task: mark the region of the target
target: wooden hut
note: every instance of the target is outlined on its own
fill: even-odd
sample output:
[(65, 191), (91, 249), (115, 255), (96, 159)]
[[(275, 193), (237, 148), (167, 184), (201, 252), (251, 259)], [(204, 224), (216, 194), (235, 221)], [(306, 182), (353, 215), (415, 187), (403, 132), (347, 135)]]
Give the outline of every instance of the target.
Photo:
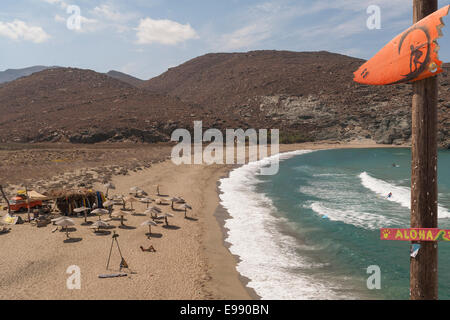
[(102, 192), (96, 191), (91, 189), (79, 188), (81, 189), (61, 190), (54, 190), (49, 192), (49, 196), (55, 199), (56, 205), (62, 215), (74, 215), (74, 209), (81, 207), (93, 208), (94, 206), (98, 208), (103, 208), (102, 204), (105, 198)]

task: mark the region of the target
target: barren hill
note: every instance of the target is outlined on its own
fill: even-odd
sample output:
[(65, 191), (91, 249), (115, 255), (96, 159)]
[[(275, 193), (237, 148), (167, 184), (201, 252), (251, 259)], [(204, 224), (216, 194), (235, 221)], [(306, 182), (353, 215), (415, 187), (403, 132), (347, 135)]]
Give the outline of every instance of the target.
[[(377, 87), (360, 85), (353, 82), (353, 72), (362, 64), (362, 60), (328, 52), (255, 51), (246, 53), (210, 54), (196, 58), (168, 71), (160, 76), (144, 82), (126, 81), (133, 77), (114, 74), (118, 78), (88, 70), (65, 68), (53, 68), (4, 84), (0, 88), (0, 142), (28, 142), (61, 141), (89, 143), (104, 141), (168, 141), (171, 133), (176, 128), (191, 128), (194, 120), (203, 120), (204, 128), (217, 128), (223, 130), (227, 128), (280, 128), (283, 142), (333, 140), (372, 139), (381, 143), (403, 143), (410, 139), (411, 85), (400, 85)], [(440, 147), (450, 147), (450, 81), (448, 73), (450, 65), (445, 64), (446, 72), (440, 76), (439, 127)]]
[(0, 88), (0, 142), (24, 142), (65, 141), (91, 143), (109, 140), (114, 141), (126, 141), (126, 140), (151, 142), (168, 140), (170, 133), (174, 125), (170, 121), (176, 114), (190, 111), (188, 106), (174, 98), (138, 89), (126, 83), (93, 71), (68, 68), (55, 68), (36, 73), (32, 75), (6, 84)]
[[(154, 92), (160, 92), (179, 97), (181, 100), (213, 110), (218, 122), (229, 119), (234, 119), (242, 125), (270, 128), (282, 127), (287, 140), (307, 140), (369, 138), (386, 143), (400, 143), (410, 139), (410, 118), (411, 90), (409, 85), (400, 85), (379, 87), (363, 86), (353, 82), (353, 72), (362, 64), (363, 60), (326, 52), (255, 51), (246, 53), (218, 54), (208, 54), (189, 61), (147, 82), (145, 87)], [(441, 76), (440, 99), (440, 138), (441, 146), (450, 146), (450, 89), (448, 72), (450, 65), (446, 64), (446, 74)], [(226, 117), (220, 115), (225, 111)]]

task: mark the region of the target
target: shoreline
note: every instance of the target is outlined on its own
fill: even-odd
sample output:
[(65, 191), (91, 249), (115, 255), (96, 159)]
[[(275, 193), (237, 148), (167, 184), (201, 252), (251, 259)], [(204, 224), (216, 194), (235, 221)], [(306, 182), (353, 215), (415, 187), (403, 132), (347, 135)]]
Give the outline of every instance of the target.
[[(205, 299), (228, 300), (256, 300), (260, 298), (255, 291), (247, 286), (248, 280), (236, 270), (240, 258), (232, 254), (226, 241), (227, 231), (223, 224), (230, 214), (220, 204), (219, 181), (240, 165), (175, 165), (169, 160), (152, 163), (151, 167), (131, 172), (127, 175), (113, 175), (111, 180), (118, 188), (109, 194), (128, 194), (130, 187), (135, 186), (141, 187), (154, 198), (154, 184), (163, 185), (161, 192), (171, 196), (181, 196), (195, 209), (187, 214), (192, 219), (184, 219), (183, 214), (174, 210), (170, 211), (170, 206), (163, 207), (164, 211), (168, 211), (175, 215), (172, 219), (175, 229), (155, 227), (159, 237), (146, 240), (145, 229), (139, 226), (145, 219), (142, 214), (128, 217), (126, 223), (131, 229), (119, 229), (122, 250), (128, 263), (136, 272), (125, 279), (99, 280), (97, 275), (105, 272), (105, 258), (111, 241), (109, 236), (105, 237), (96, 236), (86, 227), (81, 226), (82, 218), (74, 218), (76, 225), (72, 236), (82, 239), (76, 243), (67, 244), (62, 241), (65, 237), (63, 233), (51, 233), (52, 225), (39, 229), (28, 224), (12, 226), (11, 232), (1, 236), (0, 249), (4, 258), (0, 263), (3, 272), (0, 276), (0, 298), (5, 299), (114, 299), (159, 299), (194, 300)], [(403, 146), (388, 146), (372, 144), (307, 144), (280, 145), (280, 153), (308, 149), (379, 148), (397, 148)], [(66, 289), (66, 268), (71, 265), (79, 265), (82, 271), (83, 289), (76, 291)], [(138, 246), (152, 244), (157, 249), (157, 253), (142, 253)], [(145, 205), (138, 203), (134, 205), (139, 213), (145, 210)], [(95, 183), (96, 190), (103, 190), (101, 184)], [(112, 221), (115, 228), (119, 223)], [(93, 222), (96, 217), (88, 217)]]
[[(228, 211), (221, 205), (219, 196), (221, 192), (219, 189), (220, 180), (229, 176), (230, 172), (244, 165), (235, 165), (227, 171), (226, 175), (217, 180), (216, 187), (217, 196), (219, 200), (217, 207), (214, 213), (215, 218), (220, 227), (222, 235), (222, 246), (226, 248), (228, 254), (232, 259), (227, 260), (233, 260), (233, 267), (235, 271), (235, 275), (239, 280), (241, 284), (245, 289), (252, 300), (260, 300), (263, 298), (258, 295), (254, 289), (247, 286), (250, 279), (242, 275), (236, 270), (237, 266), (240, 261), (240, 256), (231, 253), (229, 249), (231, 245), (230, 243), (226, 241), (228, 234), (228, 230), (225, 226), (225, 221), (231, 217)], [(321, 150), (344, 149), (355, 149), (378, 148), (409, 148), (409, 145), (400, 145), (396, 146), (390, 145), (382, 145), (371, 143), (352, 143), (342, 144), (338, 143), (334, 144), (326, 143), (301, 143), (303, 144), (280, 145), (279, 155), (280, 154), (301, 150)], [(209, 259), (212, 260), (216, 258), (210, 256)], [(217, 285), (213, 284), (213, 286), (219, 286)]]

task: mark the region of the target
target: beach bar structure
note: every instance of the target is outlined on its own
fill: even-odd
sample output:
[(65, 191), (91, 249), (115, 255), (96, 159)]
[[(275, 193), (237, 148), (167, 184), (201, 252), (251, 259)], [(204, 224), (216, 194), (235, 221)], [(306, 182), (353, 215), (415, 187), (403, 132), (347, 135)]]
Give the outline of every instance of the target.
[(107, 200), (102, 192), (89, 189), (79, 188), (81, 189), (63, 190), (54, 190), (49, 192), (49, 196), (55, 199), (56, 207), (58, 208), (62, 215), (76, 215), (75, 209), (80, 207), (93, 208), (103, 208), (103, 203)]

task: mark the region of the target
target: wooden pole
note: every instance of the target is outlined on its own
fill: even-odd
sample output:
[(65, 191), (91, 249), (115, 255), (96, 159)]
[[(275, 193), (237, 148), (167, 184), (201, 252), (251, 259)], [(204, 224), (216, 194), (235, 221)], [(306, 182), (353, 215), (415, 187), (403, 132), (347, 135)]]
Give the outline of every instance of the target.
[(8, 215), (12, 216), (11, 215), (11, 210), (9, 200), (4, 192), (3, 188), (0, 184), (0, 191), (4, 199), (7, 204), (8, 210)]
[[(438, 121), (437, 114), (438, 86), (437, 76), (413, 83), (412, 120), (412, 166), (411, 189), (411, 228), (438, 228), (437, 199), (437, 126)], [(410, 258), (410, 300), (433, 300), (438, 299), (438, 251), (437, 242), (422, 242), (418, 255), (414, 258)], [(413, 0), (413, 14), (415, 23), (438, 9), (438, 0)]]
[(27, 212), (28, 222), (31, 222), (30, 211), (30, 206), (29, 195), (27, 186), (25, 186), (25, 192), (27, 199)]

